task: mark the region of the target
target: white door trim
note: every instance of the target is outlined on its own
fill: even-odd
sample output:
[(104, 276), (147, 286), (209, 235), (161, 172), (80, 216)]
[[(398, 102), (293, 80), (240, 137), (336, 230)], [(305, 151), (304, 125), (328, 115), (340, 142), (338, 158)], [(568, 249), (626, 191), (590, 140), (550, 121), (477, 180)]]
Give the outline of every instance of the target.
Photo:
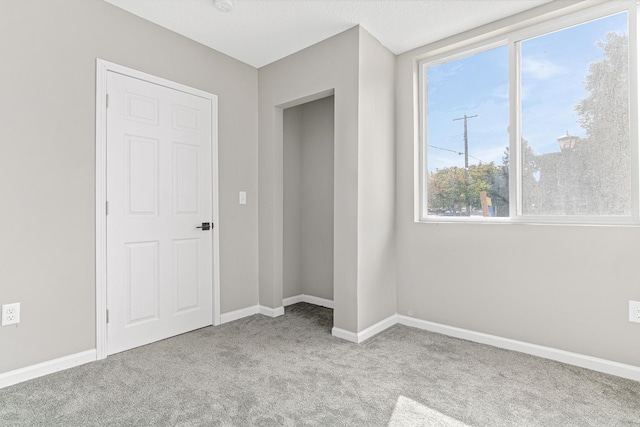
[(97, 58), (96, 69), (96, 131), (95, 184), (96, 244), (95, 248), (96, 264), (96, 346), (97, 360), (107, 358), (107, 324), (106, 313), (107, 307), (106, 252), (106, 148), (107, 136), (106, 131), (107, 75), (109, 71), (114, 72), (211, 100), (212, 106), (212, 179), (213, 221), (215, 225), (213, 229), (213, 319), (214, 325), (220, 325), (220, 282), (219, 237), (220, 226), (219, 217), (218, 176), (218, 141), (217, 130), (218, 126), (217, 99), (216, 95), (161, 78)]

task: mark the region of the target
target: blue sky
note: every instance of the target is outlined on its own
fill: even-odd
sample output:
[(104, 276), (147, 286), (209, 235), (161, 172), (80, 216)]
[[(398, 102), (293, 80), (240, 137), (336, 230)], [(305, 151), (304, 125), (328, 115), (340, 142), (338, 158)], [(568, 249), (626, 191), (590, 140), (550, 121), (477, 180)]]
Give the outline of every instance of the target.
[[(498, 48), (429, 68), (427, 77), (428, 105), (428, 169), (433, 172), (437, 168), (455, 166), (464, 167), (464, 156), (456, 153), (464, 152), (463, 121), (452, 121), (458, 117), (479, 115), (468, 120), (469, 164), (477, 164), (479, 160), (501, 164), (504, 151), (508, 144), (508, 91), (507, 46)], [(523, 135), (537, 154), (559, 151), (556, 138), (568, 132), (583, 137), (585, 133), (578, 123), (578, 117), (573, 107), (586, 96), (584, 81), (590, 63), (602, 59), (602, 50), (595, 45), (597, 40), (603, 40), (608, 32), (627, 33), (627, 14), (618, 14), (574, 27), (528, 40), (522, 42), (522, 102)]]

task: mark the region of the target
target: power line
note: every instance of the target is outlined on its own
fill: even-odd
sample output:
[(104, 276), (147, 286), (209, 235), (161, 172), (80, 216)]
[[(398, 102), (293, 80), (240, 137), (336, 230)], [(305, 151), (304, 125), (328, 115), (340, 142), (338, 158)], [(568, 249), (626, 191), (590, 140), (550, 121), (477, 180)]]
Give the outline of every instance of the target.
[[(428, 147), (437, 149), (454, 153), (458, 155), (463, 155), (464, 153), (465, 152), (460, 152), (455, 150), (449, 149), (428, 144)], [(483, 163), (487, 164), (490, 163), (476, 157), (468, 153), (468, 157), (470, 157), (474, 159), (480, 161), (478, 162)]]
[(436, 146), (429, 144), (428, 143), (428, 147), (439, 149), (445, 151), (446, 151), (452, 152), (459, 155), (465, 154), (463, 152), (459, 152), (454, 150), (449, 149)]
[(479, 161), (482, 165), (482, 163), (488, 164), (490, 162), (486, 162), (481, 159), (478, 158), (472, 155), (468, 154), (468, 156)]

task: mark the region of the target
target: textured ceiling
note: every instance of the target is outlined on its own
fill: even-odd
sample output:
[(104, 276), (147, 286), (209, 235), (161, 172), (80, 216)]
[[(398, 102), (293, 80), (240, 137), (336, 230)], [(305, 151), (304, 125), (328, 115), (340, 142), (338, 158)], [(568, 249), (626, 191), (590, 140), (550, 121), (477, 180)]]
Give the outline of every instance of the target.
[(211, 0), (105, 0), (105, 1), (253, 66), (261, 67), (298, 51), (359, 24), (397, 55), (415, 48), (532, 8), (552, 0), (236, 0), (233, 11), (226, 13), (217, 9)]

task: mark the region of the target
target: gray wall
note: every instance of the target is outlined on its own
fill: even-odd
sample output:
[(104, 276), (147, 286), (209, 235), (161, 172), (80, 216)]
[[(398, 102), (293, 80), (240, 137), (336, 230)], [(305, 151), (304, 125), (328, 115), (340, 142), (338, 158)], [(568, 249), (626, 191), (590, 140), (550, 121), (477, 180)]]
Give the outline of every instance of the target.
[[(0, 304), (22, 302), (22, 318), (19, 327), (0, 327), (0, 347), (15, 349), (0, 356), (0, 373), (95, 348), (95, 215), (94, 211), (95, 141), (95, 61), (101, 58), (219, 95), (219, 155), (221, 263), (221, 313), (257, 304), (257, 235), (257, 117), (258, 73), (255, 69), (98, 0), (30, 0), (0, 2), (0, 50), (2, 54), (0, 112), (2, 123), (0, 129)], [(238, 193), (241, 189), (248, 192), (248, 205), (238, 206)]]
[(359, 140), (358, 165), (358, 332), (396, 313), (396, 259), (395, 236), (395, 96), (394, 78), (395, 74), (395, 56), (366, 31), (360, 27), (359, 78)]
[[(429, 321), (625, 363), (640, 366), (640, 325), (628, 322), (628, 299), (640, 300), (636, 263), (640, 256), (640, 227), (615, 227), (488, 224), (414, 223), (414, 144), (417, 137), (415, 75), (417, 69), (415, 58), (442, 47), (483, 36), (482, 29), (397, 56), (396, 80), (397, 96), (396, 164), (397, 182), (397, 211), (398, 313)], [(514, 17), (484, 29), (487, 34), (531, 19), (540, 20), (546, 17), (539, 11), (550, 10), (560, 5), (548, 5), (534, 13)]]
[(284, 272), (284, 298), (303, 294), (333, 300), (333, 221), (334, 217), (333, 208), (334, 97), (331, 96), (284, 110)]
[(283, 299), (303, 294), (302, 243), (302, 153), (302, 113), (303, 105), (288, 108), (283, 111), (283, 199), (284, 206), (283, 213)]

